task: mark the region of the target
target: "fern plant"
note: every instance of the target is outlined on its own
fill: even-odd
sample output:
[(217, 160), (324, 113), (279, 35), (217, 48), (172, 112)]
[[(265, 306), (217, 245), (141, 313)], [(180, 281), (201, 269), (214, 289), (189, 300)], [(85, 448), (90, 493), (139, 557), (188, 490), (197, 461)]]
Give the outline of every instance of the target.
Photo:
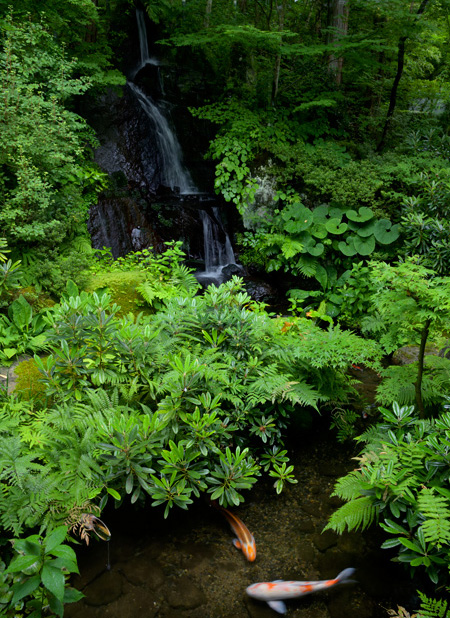
[(416, 618), (450, 618), (450, 610), (449, 605), (447, 600), (443, 599), (429, 598), (423, 592), (418, 591), (419, 596), (421, 601), (419, 611)]
[(448, 472), (448, 449), (450, 434), (450, 413), (445, 412), (437, 419), (421, 420), (416, 417), (413, 407), (400, 406), (395, 402), (392, 411), (381, 408), (383, 420), (357, 439), (366, 445), (358, 459), (359, 467), (337, 481), (333, 494), (346, 501), (331, 517), (326, 527), (341, 533), (345, 530), (363, 529), (375, 522), (392, 537), (385, 541), (381, 547), (397, 549), (397, 560), (409, 566), (411, 572), (423, 567), (432, 581), (448, 584), (450, 557), (450, 486)]

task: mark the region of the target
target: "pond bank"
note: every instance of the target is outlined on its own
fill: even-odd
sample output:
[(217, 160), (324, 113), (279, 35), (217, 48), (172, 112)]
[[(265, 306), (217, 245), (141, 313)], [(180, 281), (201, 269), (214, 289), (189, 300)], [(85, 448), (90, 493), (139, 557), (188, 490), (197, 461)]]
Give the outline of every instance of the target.
[(252, 583), (280, 579), (311, 580), (333, 578), (346, 567), (356, 567), (355, 583), (287, 602), (289, 616), (305, 618), (382, 618), (388, 616), (387, 610), (402, 605), (410, 611), (418, 608), (414, 590), (421, 584), (411, 582), (402, 565), (390, 562), (391, 553), (378, 549), (382, 541), (377, 529), (364, 534), (352, 533), (339, 536), (330, 531), (322, 532), (328, 518), (341, 501), (330, 496), (336, 480), (356, 465), (350, 458), (357, 454), (352, 444), (345, 446), (338, 444), (325, 419), (321, 419), (310, 431), (290, 439), (296, 451), (290, 454), (298, 483), (290, 486), (278, 497), (270, 480), (261, 480), (252, 491), (245, 494), (246, 503), (232, 510), (243, 520), (255, 536), (257, 551), (256, 561), (250, 564), (232, 544), (233, 534), (223, 516), (205, 502), (198, 501), (186, 512), (174, 508), (166, 521), (162, 516), (162, 508), (135, 509), (126, 504), (116, 511), (110, 507), (101, 516), (111, 530), (110, 553), (111, 569), (107, 570), (107, 543), (92, 540), (90, 546), (79, 548), (80, 575), (72, 583), (87, 596), (82, 601), (65, 609), (66, 618), (129, 618), (138, 616), (154, 618), (273, 618), (278, 615), (264, 603), (252, 600), (245, 593), (245, 588)]

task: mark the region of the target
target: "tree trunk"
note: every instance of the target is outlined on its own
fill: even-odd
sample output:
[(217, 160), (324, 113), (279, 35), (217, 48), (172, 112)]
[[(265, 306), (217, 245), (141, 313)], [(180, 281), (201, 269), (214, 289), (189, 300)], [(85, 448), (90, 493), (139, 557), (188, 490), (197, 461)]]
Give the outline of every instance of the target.
[[(396, 107), (398, 86), (403, 73), (405, 52), (405, 46), (408, 36), (404, 35), (399, 39), (397, 59), (397, 71), (391, 91), (388, 111), (380, 140), (376, 149), (379, 153), (384, 147), (386, 136)], [(429, 0), (423, 0), (415, 16), (414, 21), (415, 22), (419, 16), (423, 13)]]
[(417, 378), (415, 384), (415, 397), (417, 408), (419, 413), (419, 417), (422, 419), (425, 417), (422, 397), (422, 393), (421, 389), (424, 365), (424, 359), (426, 342), (428, 337), (430, 324), (431, 324), (431, 319), (428, 319), (425, 323), (424, 327), (421, 334), (421, 339), (418, 358), (418, 369)]
[[(349, 13), (348, 0), (333, 0), (333, 3), (331, 13), (331, 21), (330, 25), (335, 29), (329, 39), (329, 42), (334, 44), (338, 47), (341, 39), (347, 35), (348, 29), (348, 17)], [(332, 54), (329, 57), (328, 64), (329, 70), (334, 74), (335, 78), (336, 84), (340, 85), (342, 82), (343, 62), (343, 58)]]
[[(275, 63), (274, 74), (272, 85), (271, 103), (274, 107), (278, 92), (281, 64), (281, 50), (277, 54)], [(279, 21), (279, 31), (282, 32), (284, 28), (285, 12), (286, 6), (284, 0), (277, 8), (278, 15)], [(280, 37), (280, 50), (282, 43), (282, 37)]]
[(208, 28), (210, 24), (210, 18), (212, 10), (212, 0), (207, 0), (206, 4), (205, 17), (205, 27)]

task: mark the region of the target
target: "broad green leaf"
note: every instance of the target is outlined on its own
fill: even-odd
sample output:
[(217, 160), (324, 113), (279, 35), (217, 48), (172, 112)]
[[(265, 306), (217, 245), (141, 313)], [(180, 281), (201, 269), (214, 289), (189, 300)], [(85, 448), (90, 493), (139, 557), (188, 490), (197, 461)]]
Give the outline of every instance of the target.
[(391, 222), (386, 219), (381, 219), (376, 222), (374, 232), (376, 240), (381, 244), (390, 244), (394, 242), (399, 236), (400, 232), (400, 228), (399, 224), (392, 225)]
[(350, 209), (345, 213), (348, 219), (355, 222), (364, 222), (368, 221), (374, 217), (374, 215), (371, 209), (363, 206), (363, 207), (359, 208), (358, 213), (354, 210)]
[(14, 584), (12, 588), (14, 592), (13, 596), (11, 600), (11, 605), (15, 605), (18, 601), (26, 596), (30, 595), (40, 585), (41, 579), (40, 575), (35, 575), (22, 582)]
[(107, 488), (107, 491), (113, 498), (117, 500), (121, 500), (121, 497), (119, 493), (115, 490), (111, 488)]
[(65, 603), (63, 604), (77, 602), (85, 596), (82, 592), (72, 587), (66, 587), (65, 589), (63, 602)]
[(341, 219), (339, 218), (330, 218), (325, 224), (326, 230), (330, 233), (338, 235), (342, 234), (346, 231), (348, 227), (347, 223), (341, 223)]
[(62, 602), (64, 597), (65, 579), (63, 572), (59, 568), (55, 568), (46, 564), (44, 564), (42, 571), (42, 582), (47, 589), (59, 600)]
[(339, 249), (345, 256), (350, 257), (356, 255), (357, 252), (353, 243), (353, 238), (355, 237), (351, 237), (347, 239), (347, 242), (341, 241), (339, 242), (338, 247)]
[(356, 250), (359, 255), (363, 255), (365, 256), (369, 255), (374, 252), (375, 246), (375, 238), (372, 236), (366, 239), (359, 237), (354, 237), (353, 243)]
[(45, 553), (49, 553), (58, 546), (62, 544), (66, 537), (68, 528), (65, 526), (60, 526), (55, 529), (48, 535), (44, 541)]
[(10, 573), (20, 572), (36, 564), (39, 564), (40, 562), (35, 555), (19, 555), (14, 558), (8, 567), (5, 572)]

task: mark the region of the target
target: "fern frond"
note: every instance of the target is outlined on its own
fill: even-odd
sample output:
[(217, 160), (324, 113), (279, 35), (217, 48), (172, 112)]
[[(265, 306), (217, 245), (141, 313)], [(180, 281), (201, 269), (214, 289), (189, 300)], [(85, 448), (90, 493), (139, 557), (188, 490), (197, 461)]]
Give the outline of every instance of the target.
[(369, 487), (359, 470), (353, 470), (345, 476), (338, 479), (335, 486), (332, 496), (337, 496), (344, 500), (354, 500), (362, 495), (365, 490)]
[(442, 496), (436, 495), (433, 489), (424, 488), (418, 496), (418, 507), (425, 519), (421, 526), (423, 531), (425, 540), (435, 544), (439, 548), (444, 544), (450, 544), (450, 507), (448, 501)]
[(316, 275), (318, 265), (318, 261), (314, 258), (306, 254), (301, 254), (296, 263), (296, 270), (302, 275), (306, 277), (312, 277)]
[(450, 611), (448, 611), (448, 601), (443, 599), (441, 600), (427, 597), (424, 593), (418, 591), (421, 602), (419, 613), (417, 614), (417, 618), (450, 618)]
[(334, 512), (330, 518), (328, 523), (323, 530), (331, 529), (340, 534), (341, 534), (347, 529), (349, 531), (359, 529), (363, 530), (372, 524), (377, 514), (378, 510), (374, 504), (372, 498), (368, 496), (363, 496), (350, 501), (343, 505)]

